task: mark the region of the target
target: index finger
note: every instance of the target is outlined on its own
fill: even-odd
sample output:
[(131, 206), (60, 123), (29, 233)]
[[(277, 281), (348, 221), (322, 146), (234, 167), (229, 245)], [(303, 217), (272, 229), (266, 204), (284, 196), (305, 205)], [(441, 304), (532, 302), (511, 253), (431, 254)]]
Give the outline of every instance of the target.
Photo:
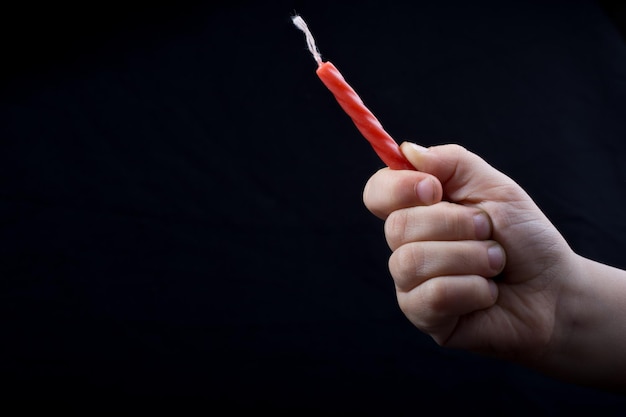
[(386, 219), (392, 211), (410, 207), (430, 205), (441, 201), (443, 193), (442, 185), (438, 179), (432, 175), (423, 172), (406, 170), (394, 170), (387, 168), (383, 168), (370, 177), (364, 188), (363, 195), (363, 201), (368, 210), (381, 219)]

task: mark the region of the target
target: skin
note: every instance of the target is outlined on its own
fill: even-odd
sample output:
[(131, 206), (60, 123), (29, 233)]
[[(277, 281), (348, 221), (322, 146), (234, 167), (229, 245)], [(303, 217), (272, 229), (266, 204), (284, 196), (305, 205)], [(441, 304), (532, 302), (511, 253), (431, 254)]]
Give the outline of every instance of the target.
[(476, 155), (457, 145), (445, 145), (426, 148), (403, 142), (401, 150), (417, 171), (381, 169), (368, 180), (363, 193), (364, 205), (375, 215), (385, 221), (385, 236), (392, 251), (389, 261), (389, 269), (395, 284), (399, 306), (408, 319), (419, 329), (428, 334), (441, 346), (467, 350), (519, 363), (565, 381), (626, 393), (626, 272), (577, 255), (553, 225), (519, 185)]

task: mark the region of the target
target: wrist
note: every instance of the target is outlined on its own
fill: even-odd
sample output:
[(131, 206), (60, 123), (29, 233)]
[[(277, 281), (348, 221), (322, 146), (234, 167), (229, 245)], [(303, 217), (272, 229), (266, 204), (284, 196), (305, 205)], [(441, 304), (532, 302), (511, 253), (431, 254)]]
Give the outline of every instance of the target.
[(569, 262), (569, 273), (563, 275), (555, 298), (554, 325), (553, 337), (546, 357), (540, 363), (547, 365), (544, 369), (560, 378), (576, 383), (606, 388), (613, 388), (626, 379), (626, 361), (622, 359), (626, 346), (626, 271), (611, 267), (573, 253)]

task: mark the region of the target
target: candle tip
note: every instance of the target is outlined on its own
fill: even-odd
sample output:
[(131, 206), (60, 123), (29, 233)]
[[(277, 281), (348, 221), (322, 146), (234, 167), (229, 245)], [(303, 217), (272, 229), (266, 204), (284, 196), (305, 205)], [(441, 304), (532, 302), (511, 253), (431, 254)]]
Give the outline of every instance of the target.
[(317, 48), (315, 41), (312, 34), (308, 28), (306, 23), (301, 16), (297, 15), (292, 16), (292, 20), (295, 26), (303, 32), (304, 32), (308, 48), (316, 62), (320, 65), (322, 64), (321, 54)]

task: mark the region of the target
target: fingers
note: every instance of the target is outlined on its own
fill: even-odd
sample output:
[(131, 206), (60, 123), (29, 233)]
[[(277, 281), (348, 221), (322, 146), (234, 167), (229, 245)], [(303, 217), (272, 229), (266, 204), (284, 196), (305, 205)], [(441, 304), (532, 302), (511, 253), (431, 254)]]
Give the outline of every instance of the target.
[(456, 327), (460, 317), (492, 306), (497, 298), (498, 288), (491, 278), (499, 274), (505, 266), (505, 250), (496, 242), (489, 239), (493, 228), (488, 214), (478, 208), (446, 202), (441, 202), (432, 205), (407, 208), (392, 212), (385, 221), (385, 235), (393, 252), (389, 260), (389, 269), (394, 280), (400, 307), (409, 320), (417, 327), (428, 333), (440, 344), (444, 345)]
[(390, 248), (394, 250), (406, 243), (417, 241), (487, 240), (491, 235), (492, 226), (489, 216), (483, 211), (477, 208), (463, 206), (446, 202), (441, 202), (430, 206), (414, 207), (395, 211), (389, 214), (385, 222), (385, 235)]
[(474, 275), (466, 276), (443, 276), (431, 279), (410, 291), (406, 292), (398, 292), (398, 300), (400, 308), (406, 316), (416, 327), (429, 334), (441, 345), (445, 344), (454, 330), (460, 317), (470, 313), (486, 309), (494, 305), (498, 297), (498, 288), (496, 282)]
[(505, 262), (505, 253), (501, 246), (495, 241), (485, 240), (487, 241), (458, 241), (446, 242), (436, 241), (414, 242), (403, 245), (393, 252), (389, 259), (389, 270), (399, 291), (408, 292), (434, 277), (457, 275), (478, 275), (484, 277), (494, 277), (503, 270)]
[(375, 173), (368, 181), (363, 191), (363, 202), (370, 211), (379, 218), (384, 219), (392, 212), (399, 209), (415, 206), (429, 205), (440, 201), (443, 193), (441, 183), (433, 176), (422, 172), (403, 170), (392, 170), (388, 168), (384, 168)]

